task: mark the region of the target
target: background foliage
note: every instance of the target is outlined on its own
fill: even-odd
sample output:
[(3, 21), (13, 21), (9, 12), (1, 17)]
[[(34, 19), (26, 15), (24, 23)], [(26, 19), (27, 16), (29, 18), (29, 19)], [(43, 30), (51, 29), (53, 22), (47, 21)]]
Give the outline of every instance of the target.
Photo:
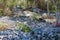
[[(10, 9), (17, 6), (21, 6), (23, 9), (31, 6), (34, 7), (38, 7), (38, 8), (43, 10), (47, 10), (47, 5), (46, 7), (47, 2), (44, 0), (0, 0), (0, 9), (3, 9), (1, 10), (0, 10), (2, 14), (3, 12), (3, 15), (8, 14), (9, 14), (10, 11), (11, 14)], [(53, 0), (48, 0), (49, 2), (49, 8), (51, 12), (55, 12), (54, 5), (52, 1)], [(59, 12), (60, 11), (60, 7), (59, 3), (60, 1), (58, 0), (56, 0), (58, 7)], [(8, 10), (8, 13), (6, 13), (7, 10), (6, 9), (8, 8), (9, 12)], [(5, 10), (6, 10), (6, 11), (5, 11)]]

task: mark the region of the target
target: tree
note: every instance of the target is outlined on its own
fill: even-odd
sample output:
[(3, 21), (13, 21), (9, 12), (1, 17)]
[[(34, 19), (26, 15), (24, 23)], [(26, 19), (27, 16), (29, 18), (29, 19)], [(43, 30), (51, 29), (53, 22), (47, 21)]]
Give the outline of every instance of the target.
[(56, 0), (53, 0), (54, 5), (55, 9), (56, 13), (55, 11), (56, 15), (56, 26), (57, 26), (59, 18), (57, 17), (59, 17), (58, 13), (58, 9)]
[(47, 11), (48, 15), (47, 13), (48, 18), (50, 18), (50, 14), (49, 5), (49, 1), (51, 0), (45, 0), (47, 5)]

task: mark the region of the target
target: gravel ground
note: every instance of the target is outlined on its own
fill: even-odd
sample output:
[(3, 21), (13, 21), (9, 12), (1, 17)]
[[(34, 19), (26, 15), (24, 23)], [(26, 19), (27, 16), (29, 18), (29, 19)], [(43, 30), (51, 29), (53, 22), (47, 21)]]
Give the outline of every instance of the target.
[[(15, 26), (16, 22), (17, 21), (26, 22), (31, 30), (33, 31), (31, 32), (23, 32), (20, 30), (15, 29), (16, 28), (12, 25), (12, 26), (14, 29), (5, 30), (1, 31), (0, 32), (0, 40), (58, 40), (58, 36), (60, 36), (57, 34), (60, 34), (60, 28), (58, 27), (52, 27), (54, 26), (47, 22), (39, 22), (35, 20), (32, 20), (28, 17), (20, 17), (16, 19), (17, 18), (13, 18), (6, 16), (8, 17), (1, 17), (0, 20), (3, 21), (3, 20), (7, 23), (9, 24), (14, 24)], [(8, 20), (8, 21), (7, 22), (7, 20)]]

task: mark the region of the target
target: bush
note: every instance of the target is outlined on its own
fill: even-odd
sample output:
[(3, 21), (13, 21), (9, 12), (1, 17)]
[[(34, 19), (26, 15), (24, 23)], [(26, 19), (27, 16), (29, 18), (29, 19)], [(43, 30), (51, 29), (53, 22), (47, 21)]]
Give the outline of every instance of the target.
[(21, 22), (17, 22), (17, 29), (18, 29), (24, 32), (28, 32), (31, 31), (27, 24), (25, 24)]

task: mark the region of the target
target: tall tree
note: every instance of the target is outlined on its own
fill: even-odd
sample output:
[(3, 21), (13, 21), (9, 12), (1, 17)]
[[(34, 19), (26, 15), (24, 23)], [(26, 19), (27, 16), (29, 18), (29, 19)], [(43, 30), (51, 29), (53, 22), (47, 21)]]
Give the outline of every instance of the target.
[(56, 26), (57, 26), (59, 18), (57, 17), (59, 17), (58, 12), (57, 2), (56, 1), (58, 0), (53, 0), (54, 5), (55, 9), (56, 13), (55, 11), (56, 15)]
[(48, 18), (50, 18), (50, 14), (49, 5), (49, 1), (51, 0), (45, 0), (47, 5), (47, 11), (48, 15), (47, 13)]

